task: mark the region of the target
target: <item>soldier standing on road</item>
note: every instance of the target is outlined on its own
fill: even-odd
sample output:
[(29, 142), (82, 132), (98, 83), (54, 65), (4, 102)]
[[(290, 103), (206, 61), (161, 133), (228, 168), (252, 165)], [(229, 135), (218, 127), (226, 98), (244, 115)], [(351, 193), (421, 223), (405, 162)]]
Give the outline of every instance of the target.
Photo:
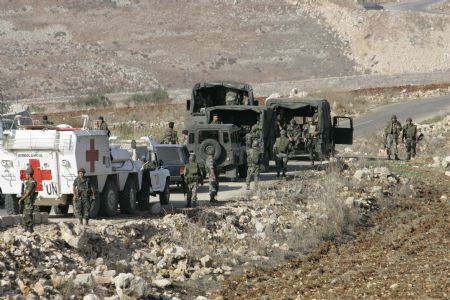
[(102, 130), (106, 131), (108, 136), (109, 138), (111, 134), (111, 133), (106, 122), (105, 122), (103, 117), (101, 116), (99, 116), (98, 119), (99, 125), (99, 129)]
[(191, 207), (191, 201), (193, 201), (195, 207), (197, 204), (197, 192), (199, 181), (203, 181), (201, 168), (198, 163), (195, 162), (195, 154), (191, 154), (189, 158), (189, 162), (185, 165), (184, 178), (187, 189), (186, 193), (187, 203), (186, 207)]
[(178, 138), (177, 131), (174, 130), (174, 122), (169, 122), (168, 126), (170, 127), (166, 129), (163, 140), (162, 139), (161, 144), (177, 144), (178, 142)]
[(261, 155), (260, 146), (259, 142), (255, 140), (254, 142), (253, 140), (252, 148), (247, 150), (247, 168), (246, 189), (250, 191), (250, 186), (251, 178), (253, 175), (254, 179), (254, 185), (255, 189), (257, 189), (259, 184), (260, 166), (261, 162)]
[(80, 168), (78, 171), (78, 177), (75, 179), (73, 187), (74, 202), (75, 216), (78, 217), (80, 224), (83, 224), (83, 219), (86, 225), (88, 225), (89, 217), (92, 201), (95, 201), (95, 192), (93, 187), (89, 179), (85, 175), (86, 172), (84, 168)]
[(182, 134), (179, 141), (181, 145), (187, 146), (188, 142), (188, 130), (184, 129), (183, 131), (182, 129)]
[(402, 143), (405, 143), (407, 155), (407, 160), (411, 160), (410, 159), (415, 157), (416, 153), (417, 128), (417, 126), (412, 123), (412, 118), (408, 116), (407, 120), (407, 124), (404, 125), (402, 131)]
[(398, 142), (398, 138), (402, 130), (402, 128), (401, 124), (397, 119), (396, 115), (392, 115), (391, 120), (387, 125), (385, 129), (385, 147), (387, 155), (387, 159), (389, 160), (391, 159), (391, 155), (394, 154), (394, 158), (395, 160), (399, 160), (398, 155), (398, 151), (397, 146)]
[(22, 218), (23, 216), (23, 223), (25, 231), (32, 233), (35, 230), (33, 229), (34, 225), (33, 215), (35, 196), (36, 198), (36, 192), (35, 192), (37, 185), (36, 181), (33, 178), (33, 173), (34, 173), (33, 169), (29, 167), (26, 171), (26, 180), (24, 184), (24, 193), (18, 202), (20, 207), (23, 207)]
[(286, 177), (287, 164), (288, 160), (289, 148), (289, 141), (286, 135), (286, 131), (283, 129), (280, 133), (280, 137), (277, 138), (274, 145), (273, 149), (273, 153), (274, 153), (276, 157), (275, 159), (276, 163), (277, 177), (279, 177), (281, 171), (283, 177)]
[(212, 203), (216, 203), (218, 202), (216, 198), (219, 189), (218, 172), (216, 163), (214, 157), (215, 151), (212, 147), (208, 152), (208, 156), (205, 163), (206, 174), (207, 174), (209, 181), (209, 188), (210, 202)]

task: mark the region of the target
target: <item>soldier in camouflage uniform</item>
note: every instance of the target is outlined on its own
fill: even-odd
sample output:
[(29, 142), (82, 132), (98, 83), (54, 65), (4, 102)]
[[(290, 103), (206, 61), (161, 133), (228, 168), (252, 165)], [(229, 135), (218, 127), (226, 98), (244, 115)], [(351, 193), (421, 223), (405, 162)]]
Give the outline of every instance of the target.
[(408, 116), (407, 120), (407, 124), (404, 125), (402, 131), (402, 142), (405, 143), (407, 155), (407, 160), (410, 160), (412, 156), (414, 158), (416, 154), (416, 150), (417, 130), (417, 126), (412, 123), (412, 118)]
[(199, 182), (203, 180), (201, 168), (198, 163), (195, 162), (195, 154), (191, 154), (189, 158), (189, 162), (185, 165), (184, 178), (187, 190), (186, 193), (187, 203), (187, 207), (191, 207), (191, 201), (194, 200), (194, 207), (197, 203), (197, 191)]
[(212, 124), (221, 124), (221, 122), (218, 115), (217, 114), (213, 114), (213, 118), (211, 122), (209, 123)]
[(214, 155), (215, 151), (212, 147), (208, 152), (208, 156), (205, 163), (206, 175), (208, 176), (209, 182), (209, 187), (210, 203), (214, 203), (218, 202), (216, 198), (219, 189), (218, 172), (216, 163), (214, 159)]
[(36, 192), (35, 192), (37, 185), (36, 181), (33, 178), (33, 174), (34, 172), (32, 168), (27, 168), (26, 173), (26, 180), (24, 184), (24, 192), (22, 196), (19, 200), (19, 206), (24, 208), (22, 214), (23, 220), (24, 230), (32, 233), (34, 231), (33, 227), (34, 227), (33, 213), (34, 207), (34, 203), (36, 196)]
[(79, 219), (79, 223), (82, 224), (84, 219), (85, 225), (88, 225), (89, 217), (92, 201), (95, 201), (95, 192), (93, 187), (89, 179), (85, 175), (86, 172), (84, 168), (80, 168), (78, 171), (78, 176), (75, 180), (73, 185), (74, 205), (74, 210), (75, 216)]
[(187, 146), (188, 144), (188, 130), (184, 129), (183, 131), (182, 129), (182, 134), (179, 141), (181, 145)]
[(102, 130), (106, 131), (108, 136), (108, 138), (111, 134), (111, 133), (106, 122), (105, 122), (103, 117), (101, 116), (99, 116), (98, 119), (99, 125), (99, 129)]
[(390, 121), (387, 125), (385, 129), (385, 147), (388, 161), (389, 160), (391, 159), (391, 155), (394, 154), (394, 158), (395, 160), (399, 160), (398, 155), (398, 151), (397, 146), (398, 142), (398, 138), (402, 129), (401, 123), (398, 121), (396, 115), (392, 115)]
[(48, 121), (48, 116), (46, 115), (44, 115), (42, 119), (42, 124), (45, 125), (54, 125), (54, 123), (49, 120)]
[(283, 129), (280, 133), (280, 137), (277, 138), (273, 147), (273, 152), (275, 155), (276, 169), (277, 173), (277, 177), (279, 177), (281, 171), (283, 177), (286, 177), (287, 164), (288, 160), (289, 150), (289, 141), (286, 135), (286, 131)]
[(174, 122), (169, 122), (169, 124), (167, 125), (170, 127), (166, 129), (163, 140), (162, 139), (161, 144), (177, 144), (178, 142), (178, 138), (177, 133), (174, 129)]
[(301, 133), (300, 129), (295, 120), (293, 119), (291, 119), (290, 123), (287, 128), (287, 136), (290, 142), (291, 146), (292, 149), (296, 149), (300, 141)]
[(302, 133), (305, 144), (306, 150), (309, 154), (309, 158), (311, 162), (311, 165), (314, 165), (314, 161), (317, 156), (316, 150), (319, 132), (317, 124), (315, 124), (311, 119), (304, 127), (303, 133)]
[(258, 188), (260, 171), (261, 159), (261, 155), (260, 146), (259, 142), (255, 140), (254, 142), (253, 140), (252, 148), (247, 150), (247, 163), (248, 169), (247, 167), (246, 187), (248, 191), (250, 188), (251, 177), (254, 176), (254, 186), (256, 190)]
[(250, 132), (245, 135), (245, 138), (246, 148), (249, 149), (251, 148), (254, 141), (256, 141), (260, 142), (261, 140), (261, 131), (260, 127), (258, 123), (255, 123), (251, 128)]

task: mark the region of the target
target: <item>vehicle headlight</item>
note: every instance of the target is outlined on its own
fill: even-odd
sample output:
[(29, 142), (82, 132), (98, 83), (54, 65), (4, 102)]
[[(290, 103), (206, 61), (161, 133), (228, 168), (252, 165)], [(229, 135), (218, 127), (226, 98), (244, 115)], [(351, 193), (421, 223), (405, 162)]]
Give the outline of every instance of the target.
[(13, 162), (10, 160), (3, 160), (2, 159), (1, 164), (4, 168), (12, 168), (13, 166)]

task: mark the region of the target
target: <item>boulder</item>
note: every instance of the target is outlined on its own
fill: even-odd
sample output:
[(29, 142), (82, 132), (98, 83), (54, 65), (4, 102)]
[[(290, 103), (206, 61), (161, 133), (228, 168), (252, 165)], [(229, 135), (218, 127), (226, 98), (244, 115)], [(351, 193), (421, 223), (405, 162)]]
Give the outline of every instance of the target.
[(369, 169), (365, 168), (364, 169), (360, 169), (355, 172), (353, 178), (357, 179), (358, 180), (366, 179), (370, 178), (371, 172)]
[(121, 273), (116, 277), (114, 279), (114, 284), (116, 288), (116, 292), (121, 299), (128, 297), (142, 298), (148, 296), (150, 290), (148, 285), (146, 281), (142, 278), (138, 276), (134, 276), (133, 274), (129, 273)]
[(93, 275), (89, 273), (87, 274), (77, 274), (73, 282), (76, 287), (84, 286), (85, 287), (91, 287), (95, 285), (95, 280)]
[(389, 169), (386, 167), (376, 167), (373, 172), (374, 173), (374, 177), (379, 178), (385, 178), (392, 174), (391, 173)]
[(213, 262), (210, 256), (208, 255), (205, 256), (200, 259), (201, 266), (202, 265), (204, 267), (210, 267), (212, 266), (212, 262)]
[(165, 258), (178, 259), (182, 259), (186, 257), (187, 251), (183, 248), (178, 246), (174, 246), (169, 248), (164, 249), (163, 253)]

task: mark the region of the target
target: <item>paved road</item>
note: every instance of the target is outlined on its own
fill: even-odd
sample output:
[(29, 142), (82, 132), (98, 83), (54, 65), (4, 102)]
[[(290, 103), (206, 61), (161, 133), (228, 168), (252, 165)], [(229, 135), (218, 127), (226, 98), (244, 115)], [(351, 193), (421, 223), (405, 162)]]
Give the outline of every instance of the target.
[(411, 117), (415, 123), (426, 119), (433, 115), (450, 113), (450, 96), (442, 96), (440, 97), (430, 98), (426, 99), (410, 100), (380, 107), (355, 120), (354, 126), (355, 128), (355, 137), (357, 138), (376, 130), (382, 130), (392, 114), (397, 115), (398, 120), (404, 123), (407, 117)]
[(439, 13), (443, 13), (441, 12), (437, 12), (430, 10), (429, 9), (430, 6), (436, 3), (442, 2), (442, 0), (421, 0), (419, 1), (413, 1), (402, 3), (392, 3), (382, 4), (383, 8), (388, 11), (419, 11), (426, 12)]

